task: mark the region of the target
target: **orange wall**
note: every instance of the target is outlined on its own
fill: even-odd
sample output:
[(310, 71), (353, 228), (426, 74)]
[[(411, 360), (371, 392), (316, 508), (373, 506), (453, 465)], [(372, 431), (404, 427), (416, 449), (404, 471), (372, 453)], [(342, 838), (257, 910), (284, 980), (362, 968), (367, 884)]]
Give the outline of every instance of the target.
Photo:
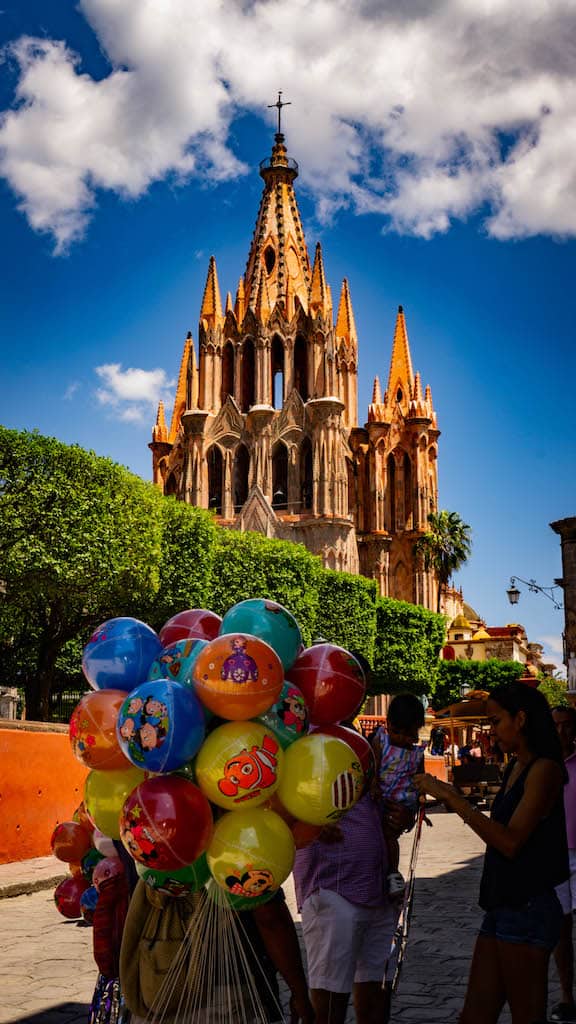
[(70, 819), (75, 809), (82, 799), (87, 771), (72, 755), (67, 732), (33, 731), (16, 728), (0, 728), (0, 864), (48, 855), (50, 851), (50, 837), (57, 822)]

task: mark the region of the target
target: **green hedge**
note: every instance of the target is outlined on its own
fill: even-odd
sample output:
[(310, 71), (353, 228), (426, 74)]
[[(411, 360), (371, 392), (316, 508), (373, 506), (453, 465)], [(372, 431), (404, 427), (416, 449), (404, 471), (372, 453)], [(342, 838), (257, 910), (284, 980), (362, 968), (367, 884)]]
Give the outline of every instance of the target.
[(521, 662), (490, 659), (483, 662), (457, 659), (453, 661), (439, 661), (437, 668), (437, 677), (430, 703), (434, 709), (441, 709), (460, 699), (463, 687), (469, 690), (490, 690), (518, 679), (524, 673), (524, 666)]
[(220, 615), (237, 602), (250, 598), (263, 597), (279, 602), (295, 616), (301, 628), (305, 643), (309, 644), (315, 634), (318, 613), (319, 579), (323, 571), (320, 560), (309, 552), (303, 545), (269, 539), (255, 533), (243, 533), (222, 529), (216, 532), (213, 554), (211, 592), (208, 607)]
[(348, 650), (361, 653), (372, 665), (374, 654), (374, 647), (376, 632), (376, 610), (377, 588), (376, 582), (365, 577), (331, 570), (323, 569), (318, 577), (319, 603), (316, 633), (329, 641), (340, 645)]
[(173, 615), (185, 609), (209, 607), (212, 597), (212, 574), (217, 528), (211, 513), (178, 501), (173, 497), (166, 497), (162, 502), (162, 539), (158, 589), (148, 608), (141, 608), (138, 616), (158, 630)]
[(445, 618), (420, 606), (387, 598), (378, 598), (376, 605), (376, 630), (374, 654), (374, 676), (371, 693), (385, 693), (410, 692), (424, 696), (434, 691), (437, 679), (439, 653), (445, 638)]

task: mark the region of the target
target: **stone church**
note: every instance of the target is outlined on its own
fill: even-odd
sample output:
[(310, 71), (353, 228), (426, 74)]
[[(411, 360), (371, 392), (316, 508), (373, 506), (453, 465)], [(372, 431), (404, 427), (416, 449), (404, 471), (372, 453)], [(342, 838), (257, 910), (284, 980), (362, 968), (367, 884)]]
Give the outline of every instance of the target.
[(210, 260), (199, 320), (198, 353), (190, 332), (185, 340), (170, 426), (161, 402), (152, 435), (153, 479), (165, 494), (213, 511), (221, 526), (303, 543), (310, 551), (321, 556), (326, 567), (376, 578), (380, 594), (436, 609), (436, 582), (414, 559), (413, 544), (427, 528), (427, 513), (437, 510), (437, 449), (439, 433), (430, 388), (423, 390), (419, 374), (413, 371), (404, 312), (399, 306), (394, 332), (385, 394), (376, 376), (365, 425), (359, 426), (357, 386), (359, 346), (349, 286), (344, 278), (335, 312), (319, 243), (311, 265), (294, 188), (299, 166), (287, 154), (284, 136), (278, 131), (270, 157), (259, 164), (264, 187), (244, 275), (240, 278), (234, 303), (229, 293), (223, 307), (214, 256)]

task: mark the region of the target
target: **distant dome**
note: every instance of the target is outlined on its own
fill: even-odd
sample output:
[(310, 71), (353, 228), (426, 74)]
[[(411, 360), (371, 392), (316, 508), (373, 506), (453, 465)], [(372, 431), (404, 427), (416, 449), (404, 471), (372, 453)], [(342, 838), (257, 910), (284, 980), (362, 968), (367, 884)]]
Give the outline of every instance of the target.
[(469, 620), (473, 621), (477, 621), (481, 619), (481, 618), (476, 611), (472, 606), (465, 602), (464, 601), (463, 608), (463, 613)]
[(490, 634), (482, 627), (476, 631), (472, 636), (472, 640), (476, 640), (491, 639)]
[(450, 629), (465, 629), (469, 630), (472, 628), (470, 623), (468, 620), (463, 614), (458, 614), (451, 624)]

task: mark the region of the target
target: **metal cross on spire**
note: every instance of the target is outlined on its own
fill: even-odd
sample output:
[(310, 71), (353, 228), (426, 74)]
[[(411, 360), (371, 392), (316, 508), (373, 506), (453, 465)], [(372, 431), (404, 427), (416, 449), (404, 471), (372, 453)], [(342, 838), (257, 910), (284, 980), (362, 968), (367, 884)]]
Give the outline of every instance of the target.
[(278, 112), (278, 123), (277, 134), (281, 134), (281, 111), (284, 106), (291, 105), (291, 101), (287, 101), (283, 102), (281, 99), (282, 91), (278, 91), (278, 99), (276, 103), (268, 105), (268, 108), (277, 108)]

